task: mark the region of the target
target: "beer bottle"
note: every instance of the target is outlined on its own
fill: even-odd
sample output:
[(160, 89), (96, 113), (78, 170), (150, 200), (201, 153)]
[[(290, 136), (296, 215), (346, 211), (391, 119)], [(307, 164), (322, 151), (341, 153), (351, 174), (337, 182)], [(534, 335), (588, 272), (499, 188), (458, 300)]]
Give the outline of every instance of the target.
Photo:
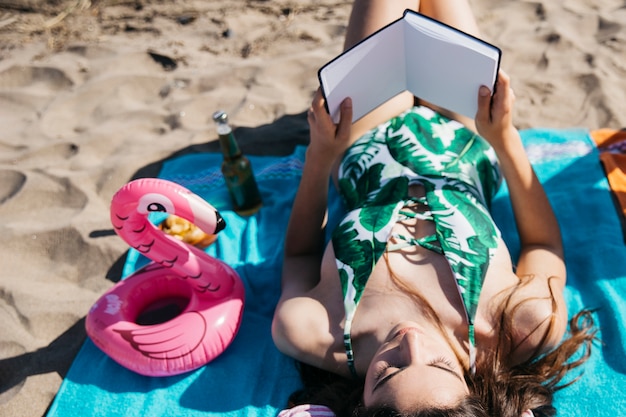
[(213, 118), (217, 125), (217, 131), (219, 138), (221, 150), (224, 159), (221, 168), (222, 173), (234, 206), (234, 211), (243, 216), (251, 215), (258, 211), (262, 205), (262, 201), (252, 169), (249, 159), (244, 156), (237, 143), (232, 130), (228, 122), (228, 115), (223, 111), (217, 111), (213, 114)]

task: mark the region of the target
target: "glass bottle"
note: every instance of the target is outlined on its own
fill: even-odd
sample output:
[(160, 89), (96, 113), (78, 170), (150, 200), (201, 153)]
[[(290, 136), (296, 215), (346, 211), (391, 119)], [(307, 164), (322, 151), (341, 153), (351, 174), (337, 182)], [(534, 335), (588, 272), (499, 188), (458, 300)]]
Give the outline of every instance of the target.
[(235, 212), (243, 216), (251, 215), (258, 211), (262, 205), (262, 201), (249, 159), (243, 155), (228, 122), (228, 115), (223, 111), (216, 111), (213, 115), (213, 119), (217, 125), (217, 131), (219, 138), (221, 150), (224, 158), (221, 168), (227, 187), (233, 203)]

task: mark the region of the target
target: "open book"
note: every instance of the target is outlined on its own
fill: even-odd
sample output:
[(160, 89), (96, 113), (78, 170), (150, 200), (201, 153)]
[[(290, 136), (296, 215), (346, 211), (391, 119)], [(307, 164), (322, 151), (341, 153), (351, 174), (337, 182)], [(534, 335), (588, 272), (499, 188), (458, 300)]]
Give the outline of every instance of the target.
[(493, 92), (501, 57), (501, 49), (486, 42), (414, 11), (406, 10), (401, 18), (386, 26), (343, 53), (322, 67), (318, 74), (328, 110), (336, 123), (339, 119), (339, 105), (347, 97), (351, 97), (353, 104), (353, 122), (359, 119), (386, 101), (407, 90), (417, 97), (438, 106), (474, 119), (477, 109), (478, 91), (481, 85), (487, 85)]

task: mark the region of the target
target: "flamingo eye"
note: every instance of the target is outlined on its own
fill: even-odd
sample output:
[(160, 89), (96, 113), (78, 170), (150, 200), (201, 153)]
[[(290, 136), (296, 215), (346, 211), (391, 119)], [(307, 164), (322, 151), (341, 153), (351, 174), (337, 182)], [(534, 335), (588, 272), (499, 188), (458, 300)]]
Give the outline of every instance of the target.
[(148, 205), (147, 210), (149, 212), (165, 212), (166, 210), (164, 206), (158, 203), (152, 203)]
[(171, 214), (175, 213), (174, 205), (172, 201), (167, 197), (161, 194), (155, 193), (150, 193), (144, 195), (140, 198), (138, 206), (137, 211), (142, 214), (147, 214), (151, 212), (166, 212)]

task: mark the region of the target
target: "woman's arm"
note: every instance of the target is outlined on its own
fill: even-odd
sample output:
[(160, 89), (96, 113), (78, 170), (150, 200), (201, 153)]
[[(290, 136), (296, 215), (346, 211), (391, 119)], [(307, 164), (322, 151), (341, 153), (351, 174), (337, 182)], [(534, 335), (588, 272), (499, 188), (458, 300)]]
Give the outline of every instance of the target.
[[(566, 280), (566, 273), (561, 236), (558, 223), (548, 198), (527, 157), (518, 132), (512, 122), (512, 115), (514, 96), (508, 76), (500, 71), (496, 92), (492, 97), (487, 87), (482, 87), (479, 96), (479, 108), (476, 118), (476, 125), (480, 134), (492, 145), (498, 156), (503, 174), (507, 182), (512, 207), (521, 245), (521, 249), (515, 273), (520, 277), (534, 277), (528, 284), (521, 287), (511, 300), (514, 307), (518, 301), (529, 300), (515, 313), (515, 319), (524, 329), (517, 338), (521, 343), (520, 351), (529, 351), (534, 347), (541, 345), (546, 348), (556, 345), (561, 339), (566, 328), (567, 312), (563, 297), (563, 290)], [(541, 340), (548, 331), (546, 340)]]
[(324, 232), (327, 210), (327, 196), (331, 172), (336, 160), (343, 154), (349, 143), (352, 114), (351, 100), (342, 102), (340, 123), (335, 126), (325, 109), (321, 92), (318, 90), (308, 114), (311, 141), (307, 150), (301, 181), (293, 205), (286, 236), (282, 278), (281, 296), (275, 311), (272, 326), (272, 335), (276, 345), (283, 353), (315, 366), (322, 367), (324, 359), (335, 340), (329, 330), (329, 312), (326, 306), (310, 294), (320, 281), (321, 262), (324, 249)]
[[(517, 267), (518, 275), (534, 274), (559, 277), (561, 286), (565, 284), (565, 271), (563, 259), (563, 250), (559, 226), (547, 196), (527, 157), (518, 132), (512, 123), (512, 114), (514, 97), (508, 76), (500, 71), (496, 92), (491, 102), (490, 92), (483, 86), (479, 99), (479, 110), (477, 114), (476, 123), (480, 134), (492, 145), (498, 156), (503, 174), (509, 188), (511, 202), (521, 244), (521, 252)], [(541, 252), (541, 259), (535, 259), (535, 252)]]
[(341, 157), (349, 145), (352, 113), (351, 100), (347, 99), (342, 103), (340, 124), (335, 125), (325, 109), (324, 100), (319, 90), (315, 96), (308, 114), (308, 120), (310, 128), (310, 142), (306, 155), (301, 181), (294, 201), (286, 235), (282, 285), (283, 295), (292, 296), (309, 290), (318, 283), (321, 258), (324, 248), (325, 225), (327, 213), (327, 205), (328, 187), (333, 167), (337, 159)]

